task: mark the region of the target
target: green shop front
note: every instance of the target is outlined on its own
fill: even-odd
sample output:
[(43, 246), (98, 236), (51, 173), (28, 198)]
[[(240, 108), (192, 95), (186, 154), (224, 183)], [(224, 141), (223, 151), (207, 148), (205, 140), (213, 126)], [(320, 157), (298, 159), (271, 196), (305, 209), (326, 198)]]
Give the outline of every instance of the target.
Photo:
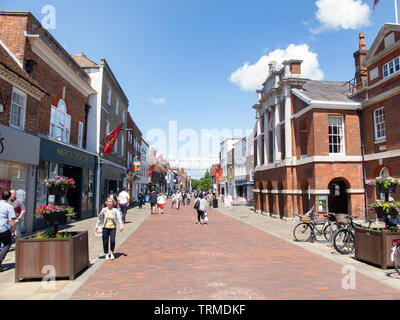
[[(37, 178), (36, 207), (49, 204), (49, 195), (47, 189), (44, 184), (44, 180), (58, 176), (63, 176), (75, 179), (76, 184), (76, 188), (69, 190), (67, 196), (68, 205), (74, 208), (77, 215), (77, 220), (83, 220), (96, 216), (96, 207), (95, 203), (96, 195), (96, 188), (97, 156), (93, 153), (85, 152), (84, 150), (72, 147), (46, 139), (41, 138), (40, 145), (39, 165), (37, 171)], [(40, 221), (36, 221), (35, 230), (43, 227)]]

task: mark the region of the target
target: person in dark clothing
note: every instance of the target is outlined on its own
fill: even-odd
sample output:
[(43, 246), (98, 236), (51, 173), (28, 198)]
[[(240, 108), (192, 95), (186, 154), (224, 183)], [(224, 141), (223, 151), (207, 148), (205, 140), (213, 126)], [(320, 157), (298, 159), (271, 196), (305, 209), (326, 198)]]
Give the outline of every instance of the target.
[(141, 191), (138, 196), (139, 206), (140, 210), (142, 208), (144, 197)]
[(157, 201), (158, 197), (157, 198), (157, 193), (153, 190), (150, 195), (151, 212), (151, 214), (155, 214), (156, 213), (155, 210), (157, 205)]

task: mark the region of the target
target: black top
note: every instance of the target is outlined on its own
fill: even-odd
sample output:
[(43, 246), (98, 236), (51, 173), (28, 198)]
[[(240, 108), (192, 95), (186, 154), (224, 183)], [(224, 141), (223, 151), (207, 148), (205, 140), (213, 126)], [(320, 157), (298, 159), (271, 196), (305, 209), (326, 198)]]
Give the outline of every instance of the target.
[(157, 194), (154, 192), (152, 192), (150, 196), (150, 202), (153, 203), (157, 203)]

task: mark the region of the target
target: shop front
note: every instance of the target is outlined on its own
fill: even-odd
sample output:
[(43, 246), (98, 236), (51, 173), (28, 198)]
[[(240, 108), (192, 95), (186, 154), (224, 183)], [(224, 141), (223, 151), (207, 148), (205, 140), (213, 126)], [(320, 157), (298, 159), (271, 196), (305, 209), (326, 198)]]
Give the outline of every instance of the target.
[(105, 159), (100, 159), (100, 198), (99, 209), (103, 206), (107, 197), (110, 193), (111, 189), (117, 195), (122, 189), (125, 184), (126, 186), (127, 176), (127, 168), (114, 163), (109, 161)]
[[(77, 220), (84, 220), (95, 216), (97, 211), (95, 203), (96, 196), (95, 175), (97, 167), (97, 156), (93, 153), (86, 152), (80, 149), (76, 149), (72, 147), (42, 138), (40, 141), (40, 159), (37, 171), (36, 194), (36, 207), (48, 204), (49, 199), (47, 189), (43, 183), (46, 179), (58, 176), (63, 176), (73, 178), (76, 183), (76, 188), (69, 190), (67, 196), (68, 205), (74, 208), (77, 215)], [(42, 228), (41, 222), (36, 222), (35, 228)]]
[(26, 213), (22, 223), (22, 233), (32, 231), (35, 196), (35, 177), (36, 167), (39, 163), (39, 154), (40, 138), (0, 124), (0, 192), (12, 190), (16, 190), (16, 197), (23, 202), (26, 209)]

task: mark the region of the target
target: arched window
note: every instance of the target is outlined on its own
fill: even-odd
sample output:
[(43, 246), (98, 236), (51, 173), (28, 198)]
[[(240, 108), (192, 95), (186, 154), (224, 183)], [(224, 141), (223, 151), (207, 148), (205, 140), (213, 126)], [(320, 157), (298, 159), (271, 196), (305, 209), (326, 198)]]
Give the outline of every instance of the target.
[(50, 137), (54, 138), (62, 142), (70, 144), (70, 136), (71, 116), (67, 112), (67, 108), (66, 104), (64, 100), (60, 99), (58, 103), (57, 107), (51, 106), (50, 132)]

